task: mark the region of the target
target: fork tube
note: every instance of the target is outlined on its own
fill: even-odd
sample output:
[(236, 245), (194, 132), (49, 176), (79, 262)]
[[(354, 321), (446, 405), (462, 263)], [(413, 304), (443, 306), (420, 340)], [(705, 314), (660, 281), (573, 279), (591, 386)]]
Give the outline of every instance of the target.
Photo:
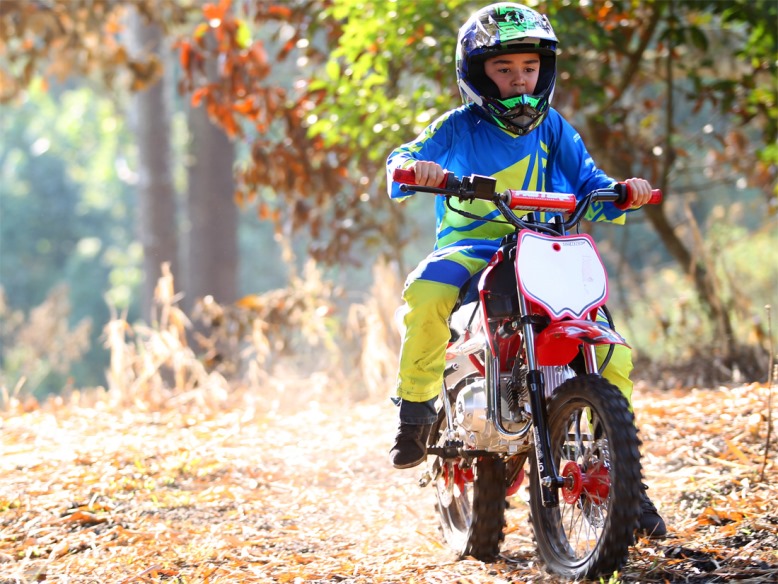
[(598, 374), (598, 367), (596, 358), (595, 347), (591, 345), (584, 344), (582, 349), (587, 373), (592, 374)]
[(530, 318), (526, 300), (523, 295), (519, 294), (520, 313), (523, 318), (524, 343), (528, 369), (527, 380), (533, 424), (535, 444), (535, 454), (539, 473), (541, 498), (543, 507), (553, 507), (558, 506), (559, 501), (557, 488), (564, 484), (564, 479), (558, 475), (555, 463), (552, 455), (551, 442), (547, 424), (547, 413), (545, 399), (545, 383), (542, 371), (538, 368), (534, 349), (535, 333)]

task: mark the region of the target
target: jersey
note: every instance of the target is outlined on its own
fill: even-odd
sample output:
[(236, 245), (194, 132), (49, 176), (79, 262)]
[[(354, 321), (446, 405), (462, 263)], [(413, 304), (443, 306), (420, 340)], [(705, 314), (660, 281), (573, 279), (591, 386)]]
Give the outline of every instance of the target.
[[(483, 118), (474, 104), (467, 104), (445, 114), (433, 122), (414, 140), (395, 149), (387, 159), (388, 187), (390, 198), (399, 199), (409, 196), (390, 179), (395, 168), (408, 168), (416, 160), (437, 162), (446, 170), (460, 177), (477, 174), (495, 177), (497, 190), (514, 189), (572, 193), (581, 198), (593, 190), (613, 186), (616, 181), (596, 167), (579, 134), (553, 107), (542, 123), (526, 136), (515, 136)], [(436, 200), (436, 250), (453, 245), (478, 245), (490, 240), (496, 245), (503, 236), (514, 231), (513, 227), (505, 223), (495, 205), (487, 201), (461, 202), (452, 197), (448, 204), (478, 216), (478, 220), (463, 216), (448, 208), (444, 197), (438, 196)], [(623, 223), (625, 213), (610, 203), (593, 204), (586, 216), (587, 220)]]

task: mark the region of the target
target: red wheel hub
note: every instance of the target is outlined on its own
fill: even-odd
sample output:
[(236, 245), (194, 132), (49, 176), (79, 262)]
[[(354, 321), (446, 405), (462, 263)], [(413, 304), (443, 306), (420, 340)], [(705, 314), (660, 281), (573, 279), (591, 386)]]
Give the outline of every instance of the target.
[(450, 486), (450, 481), (459, 488), (460, 492), (464, 491), (465, 483), (472, 483), (474, 479), (474, 475), (472, 467), (470, 468), (462, 469), (457, 463), (447, 467), (447, 470), (444, 475), (444, 479), (446, 487)]
[(562, 489), (562, 496), (566, 503), (573, 504), (577, 502), (583, 494), (593, 503), (600, 504), (607, 499), (610, 488), (610, 480), (608, 468), (603, 463), (599, 462), (590, 468), (586, 472), (582, 472), (581, 468), (575, 461), (569, 461), (565, 466), (562, 473), (565, 483)]
[(518, 491), (525, 477), (524, 469), (521, 469), (519, 473), (514, 481), (512, 485), (509, 486), (506, 492), (506, 496), (511, 496), (515, 495)]

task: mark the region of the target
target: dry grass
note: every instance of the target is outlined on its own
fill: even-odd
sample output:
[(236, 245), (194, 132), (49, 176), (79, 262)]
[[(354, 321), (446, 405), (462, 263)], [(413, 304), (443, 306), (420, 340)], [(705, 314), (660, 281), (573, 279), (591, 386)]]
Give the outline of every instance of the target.
[(42, 384), (54, 373), (65, 379), (72, 365), (80, 360), (88, 350), (91, 322), (85, 318), (71, 329), (69, 322), (71, 309), (66, 286), (58, 286), (53, 289), (42, 304), (32, 309), (27, 316), (20, 311), (12, 309), (6, 302), (2, 287), (0, 287), (0, 348), (3, 352), (0, 371), (0, 409), (12, 399), (37, 395)]

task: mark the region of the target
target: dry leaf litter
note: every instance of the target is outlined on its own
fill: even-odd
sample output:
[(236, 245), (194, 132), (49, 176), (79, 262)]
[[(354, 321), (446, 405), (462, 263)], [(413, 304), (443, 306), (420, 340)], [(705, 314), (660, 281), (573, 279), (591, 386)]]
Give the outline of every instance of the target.
[[(394, 471), (386, 458), (394, 434), (396, 410), (386, 400), (355, 403), (337, 398), (310, 403), (298, 399), (292, 406), (246, 393), (235, 406), (218, 411), (117, 409), (101, 401), (53, 400), (39, 407), (17, 405), (0, 414), (0, 583), (121, 584), (170, 583), (184, 584), (249, 583), (490, 583), (555, 582), (535, 561), (524, 487), (511, 499), (503, 557), (494, 563), (455, 559), (442, 543), (434, 513), (434, 492), (417, 486), (419, 470)], [(640, 540), (633, 548), (628, 566), (611, 581), (636, 582), (778, 582), (778, 469), (775, 458), (778, 427), (773, 416), (772, 449), (765, 462), (770, 388), (756, 384), (731, 388), (661, 391), (638, 385), (635, 395), (649, 493), (667, 521), (672, 537), (661, 541)]]

